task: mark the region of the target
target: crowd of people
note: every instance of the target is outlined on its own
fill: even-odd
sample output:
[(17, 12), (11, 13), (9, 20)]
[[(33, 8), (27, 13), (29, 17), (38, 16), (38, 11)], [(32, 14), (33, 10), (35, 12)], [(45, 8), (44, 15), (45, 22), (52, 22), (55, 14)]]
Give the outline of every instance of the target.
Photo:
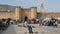
[(6, 19), (0, 19), (0, 30), (4, 30), (8, 28), (10, 24), (14, 24), (13, 23), (17, 24), (15, 20), (13, 20), (10, 18)]
[[(52, 17), (46, 18), (34, 19), (35, 18), (31, 19), (28, 19), (26, 16), (24, 19), (23, 25), (24, 27), (28, 27), (29, 32), (33, 33), (32, 32), (34, 31), (32, 31), (32, 27), (29, 25), (27, 24), (39, 24), (40, 27), (42, 25), (47, 26), (56, 26), (57, 27), (59, 22), (60, 22), (59, 20)], [(13, 20), (9, 18), (7, 19), (0, 19), (0, 30), (4, 30), (9, 27), (9, 25), (14, 23), (17, 24), (17, 21), (15, 20)]]
[(24, 20), (24, 25), (27, 26), (29, 24), (39, 24), (40, 27), (41, 25), (48, 26), (56, 26), (57, 28), (57, 26), (60, 21), (60, 20), (56, 19), (52, 17), (47, 17), (49, 18), (45, 18), (35, 19), (31, 19), (31, 20), (27, 18)]
[(9, 22), (10, 24), (10, 19), (0, 19), (0, 30), (4, 30), (10, 25)]
[(37, 24), (38, 22), (39, 26), (43, 25), (41, 26), (52, 26), (57, 27), (60, 22), (60, 20), (57, 19), (52, 17), (45, 18), (35, 19), (30, 20), (26, 17), (24, 20), (24, 25), (22, 26), (27, 27), (28, 27), (28, 29), (29, 33), (33, 33), (32, 28), (32, 26), (27, 24)]
[(52, 26), (56, 26), (56, 28), (59, 22), (59, 20), (54, 18), (49, 17), (51, 18), (40, 19), (39, 21), (40, 25)]

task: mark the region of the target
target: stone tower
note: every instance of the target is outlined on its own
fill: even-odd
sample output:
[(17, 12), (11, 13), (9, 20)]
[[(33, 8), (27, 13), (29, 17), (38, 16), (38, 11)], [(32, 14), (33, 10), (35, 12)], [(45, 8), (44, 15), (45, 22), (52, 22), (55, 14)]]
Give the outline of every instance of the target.
[(45, 17), (45, 12), (44, 7), (42, 2), (40, 10), (41, 17)]
[(15, 12), (15, 19), (21, 21), (21, 7), (16, 7)]
[(31, 7), (31, 19), (34, 18), (36, 18), (37, 12), (37, 7)]

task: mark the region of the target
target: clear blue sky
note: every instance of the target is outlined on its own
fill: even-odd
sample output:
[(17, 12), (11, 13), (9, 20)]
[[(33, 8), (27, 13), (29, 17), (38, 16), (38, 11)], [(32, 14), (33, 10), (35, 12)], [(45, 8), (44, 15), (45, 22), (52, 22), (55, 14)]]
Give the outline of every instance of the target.
[(60, 0), (0, 0), (0, 4), (5, 4), (17, 6), (25, 7), (26, 8), (34, 6), (37, 6), (38, 10), (39, 11), (41, 3), (45, 2), (44, 3), (44, 8), (46, 12), (53, 12), (57, 11), (55, 12), (60, 12)]

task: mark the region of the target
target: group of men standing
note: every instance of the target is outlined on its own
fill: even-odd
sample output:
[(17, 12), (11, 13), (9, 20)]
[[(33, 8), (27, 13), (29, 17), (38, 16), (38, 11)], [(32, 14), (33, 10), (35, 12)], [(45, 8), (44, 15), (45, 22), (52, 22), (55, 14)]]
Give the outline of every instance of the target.
[(43, 18), (45, 19), (40, 19), (39, 22), (40, 25), (52, 26), (56, 26), (56, 28), (58, 24), (58, 20), (54, 18)]

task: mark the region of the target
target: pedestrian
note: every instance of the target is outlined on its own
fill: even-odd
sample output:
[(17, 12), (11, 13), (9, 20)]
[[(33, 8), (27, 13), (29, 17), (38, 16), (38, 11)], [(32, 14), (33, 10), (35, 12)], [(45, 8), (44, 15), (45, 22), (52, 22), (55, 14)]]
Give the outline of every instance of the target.
[(56, 21), (55, 24), (56, 28), (58, 24), (58, 21)]
[(39, 26), (42, 25), (42, 19), (43, 21), (42, 17), (40, 20), (39, 18)]
[(28, 29), (29, 33), (33, 33), (32, 28), (32, 27), (28, 25)]
[(24, 26), (27, 27), (28, 26), (28, 22), (26, 21), (25, 20)]
[(8, 18), (7, 21), (7, 26), (11, 25), (10, 24), (10, 18)]
[(39, 19), (36, 19), (36, 23), (39, 23)]
[(28, 17), (25, 17), (24, 20), (23, 26), (26, 27), (27, 27), (28, 23)]

